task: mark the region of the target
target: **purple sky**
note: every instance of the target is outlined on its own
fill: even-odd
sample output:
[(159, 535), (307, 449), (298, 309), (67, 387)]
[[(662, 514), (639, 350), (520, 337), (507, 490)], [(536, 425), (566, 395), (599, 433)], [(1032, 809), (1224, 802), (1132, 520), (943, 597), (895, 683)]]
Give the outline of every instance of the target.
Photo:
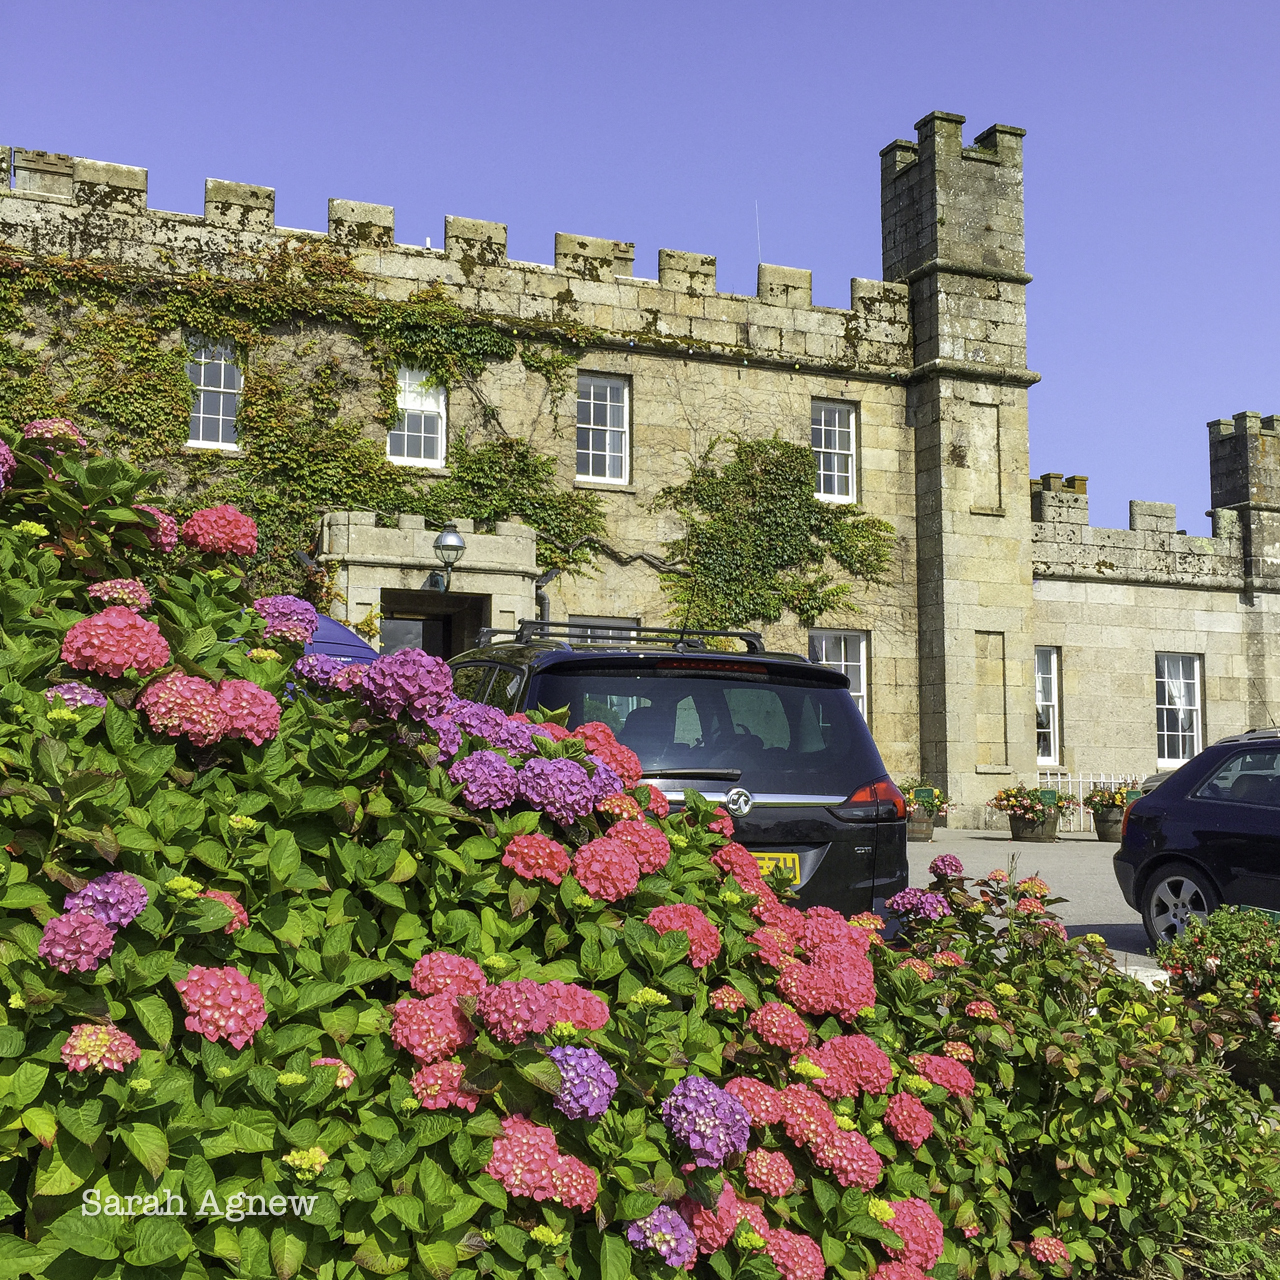
[(658, 246), (717, 254), (721, 289), (755, 292), (757, 200), (764, 261), (813, 269), (815, 302), (847, 307), (849, 276), (880, 276), (878, 151), (933, 108), (967, 115), (966, 141), (994, 121), (1025, 127), (1030, 364), (1045, 380), (1031, 391), (1032, 470), (1089, 474), (1093, 524), (1126, 525), (1128, 498), (1177, 502), (1180, 528), (1208, 532), (1207, 420), (1246, 409), (1277, 413), (1274, 222), (1280, 202), (1273, 80), (1280, 9), (1273, 3), (1126, 0), (1122, 3), (874, 3), (657, 0), (623, 6), (562, 0), (367, 0), (357, 3), (221, 0), (215, 5), (88, 0), (10, 1), (2, 7), (7, 51), (0, 87), (0, 142), (148, 167), (151, 207), (200, 212), (206, 175), (275, 186), (279, 224), (323, 229), (330, 195), (396, 205), (398, 240), (440, 244), (446, 212), (508, 222), (511, 257), (550, 262), (556, 230), (636, 241), (636, 274), (655, 276)]

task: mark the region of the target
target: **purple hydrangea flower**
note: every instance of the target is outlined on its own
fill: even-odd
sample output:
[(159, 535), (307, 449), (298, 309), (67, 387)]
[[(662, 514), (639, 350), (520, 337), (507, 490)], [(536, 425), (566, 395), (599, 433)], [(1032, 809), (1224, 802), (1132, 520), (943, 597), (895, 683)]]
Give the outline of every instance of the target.
[(927, 891), (914, 887), (908, 887), (886, 901), (886, 907), (895, 914), (923, 919), (938, 920), (952, 913), (944, 895)]
[(413, 719), (421, 721), (438, 715), (447, 708), (452, 692), (452, 672), (445, 662), (418, 649), (407, 648), (378, 658), (370, 664), (362, 680), (366, 698), (378, 711), (395, 719), (405, 712)]
[(65, 912), (87, 912), (105, 924), (112, 927), (128, 925), (142, 913), (149, 901), (146, 889), (136, 877), (124, 872), (110, 872), (96, 878), (80, 890), (68, 895), (63, 903)]
[(696, 1257), (697, 1248), (695, 1234), (677, 1211), (668, 1205), (661, 1205), (645, 1218), (632, 1222), (627, 1231), (627, 1240), (636, 1247), (654, 1249), (668, 1266), (683, 1268)]
[(935, 857), (929, 865), (929, 873), (937, 877), (950, 878), (957, 878), (964, 875), (964, 866), (960, 859), (954, 855), (945, 854)]
[(492, 751), (478, 751), (455, 762), (448, 772), (452, 782), (464, 784), (463, 798), (468, 807), (475, 809), (502, 808), (510, 804), (517, 794), (517, 775), (513, 766), (503, 757)]
[(7, 488), (17, 471), (17, 461), (9, 445), (0, 439), (0, 490)]
[(591, 1048), (566, 1045), (550, 1049), (548, 1055), (561, 1071), (562, 1085), (554, 1101), (556, 1108), (569, 1119), (597, 1119), (605, 1113), (618, 1087), (618, 1078), (613, 1070), (599, 1053)]
[(430, 729), (435, 731), (439, 748), (442, 756), (449, 757), (455, 755), (461, 749), (462, 734), (455, 720), (446, 712), (439, 716), (428, 718), (424, 723)]
[(609, 796), (615, 795), (626, 791), (625, 784), (612, 768), (594, 755), (587, 755), (587, 761), (596, 765), (591, 779), (593, 790), (593, 800), (597, 802)]
[(364, 689), (367, 675), (370, 669), (370, 664), (353, 662), (341, 665), (340, 669), (333, 674), (330, 681), (330, 688), (346, 693)]
[(332, 688), (334, 679), (346, 664), (324, 653), (312, 653), (304, 655), (295, 662), (293, 670), (299, 676), (323, 688)]
[(506, 714), (496, 707), (461, 699), (454, 699), (445, 712), (462, 731), (481, 737), (493, 748), (527, 755), (533, 751), (531, 726), (510, 720)]
[(749, 1115), (735, 1097), (701, 1076), (687, 1076), (678, 1082), (663, 1104), (661, 1111), (663, 1121), (669, 1133), (689, 1148), (697, 1166), (719, 1168), (730, 1155), (746, 1153), (750, 1128)]
[(49, 687), (45, 692), (46, 699), (52, 704), (56, 698), (61, 698), (66, 707), (75, 708), (86, 706), (106, 707), (107, 699), (100, 691), (80, 682), (67, 682)]
[(45, 924), (37, 954), (62, 973), (94, 971), (112, 952), (114, 944), (114, 931), (89, 912), (74, 912), (52, 918)]
[(265, 620), (264, 636), (269, 639), (278, 636), (298, 643), (305, 643), (311, 640), (318, 626), (318, 614), (313, 605), (295, 596), (284, 594), (259, 598), (252, 603), (254, 608)]
[(586, 769), (576, 761), (565, 759), (549, 759), (535, 756), (524, 765), (518, 776), (519, 794), (533, 807), (543, 810), (562, 826), (591, 813), (594, 806), (594, 788)]

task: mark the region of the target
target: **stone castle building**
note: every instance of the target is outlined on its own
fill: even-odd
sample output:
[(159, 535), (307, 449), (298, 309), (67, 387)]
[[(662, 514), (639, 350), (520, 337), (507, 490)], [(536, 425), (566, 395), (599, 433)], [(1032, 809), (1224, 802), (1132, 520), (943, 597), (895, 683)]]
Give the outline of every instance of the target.
[[(537, 616), (542, 589), (553, 617), (596, 627), (665, 623), (666, 606), (652, 559), (677, 532), (672, 516), (651, 507), (659, 488), (681, 480), (712, 438), (733, 431), (813, 444), (823, 499), (856, 503), (895, 526), (899, 546), (891, 583), (855, 590), (856, 605), (825, 617), (808, 634), (793, 621), (765, 629), (771, 646), (810, 653), (845, 669), (892, 772), (922, 775), (949, 791), (959, 823), (979, 823), (995, 790), (1046, 771), (1142, 775), (1188, 757), (1210, 740), (1280, 718), (1280, 419), (1247, 413), (1208, 424), (1214, 536), (1190, 538), (1178, 530), (1172, 505), (1132, 502), (1128, 531), (1091, 527), (1085, 477), (1029, 476), (1026, 350), (1021, 129), (996, 125), (964, 144), (963, 117), (935, 111), (881, 153), (883, 280), (852, 280), (848, 308), (814, 307), (808, 270), (761, 264), (755, 297), (718, 292), (714, 256), (660, 249), (655, 279), (635, 275), (631, 243), (558, 233), (552, 265), (509, 260), (503, 224), (448, 217), (443, 248), (397, 244), (391, 207), (330, 200), (328, 240), (348, 249), (385, 298), (407, 298), (438, 281), (467, 309), (508, 321), (587, 325), (596, 332), (577, 369), (577, 391), (558, 401), (519, 360), (492, 367), (480, 381), (508, 428), (559, 459), (559, 483), (600, 493), (615, 554), (589, 574), (540, 578), (533, 531), (514, 521), (483, 533), (460, 521), (469, 546), (445, 594), (423, 589), (437, 562), (421, 515), (382, 528), (372, 511), (331, 511), (322, 520), (320, 559), (335, 565), (351, 621), (380, 608), (387, 645), (420, 642), (447, 655), (473, 642), (475, 630)], [(169, 277), (200, 270), (235, 274), (239, 262), (281, 243), (320, 235), (276, 226), (271, 189), (210, 179), (203, 217), (148, 209), (145, 169), (0, 147), (0, 244), (27, 255), (101, 259)], [(483, 409), (474, 396), (422, 390), (422, 371), (404, 369), (396, 428), (377, 423), (356, 372), (342, 405), (397, 463), (443, 476), (447, 441), (478, 426)], [(235, 403), (244, 377), (232, 351), (196, 350), (190, 448), (236, 452)]]

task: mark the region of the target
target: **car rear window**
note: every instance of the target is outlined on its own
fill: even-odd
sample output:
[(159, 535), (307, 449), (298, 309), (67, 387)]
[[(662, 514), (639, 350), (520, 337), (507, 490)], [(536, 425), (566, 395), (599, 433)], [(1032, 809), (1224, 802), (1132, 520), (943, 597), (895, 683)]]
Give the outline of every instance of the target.
[(1280, 745), (1263, 748), (1255, 748), (1230, 757), (1195, 794), (1200, 798), (1230, 801), (1242, 804), (1280, 807)]
[[(866, 725), (847, 689), (829, 683), (773, 674), (761, 664), (752, 673), (650, 668), (584, 668), (567, 665), (534, 675), (527, 704), (552, 709), (568, 705), (570, 725), (600, 720), (639, 756), (646, 773), (662, 774), (653, 780), (667, 791), (689, 785), (710, 793), (741, 785), (756, 794), (788, 794), (845, 798), (864, 783), (886, 773)], [(737, 771), (738, 777), (703, 778), (680, 773), (682, 769)]]

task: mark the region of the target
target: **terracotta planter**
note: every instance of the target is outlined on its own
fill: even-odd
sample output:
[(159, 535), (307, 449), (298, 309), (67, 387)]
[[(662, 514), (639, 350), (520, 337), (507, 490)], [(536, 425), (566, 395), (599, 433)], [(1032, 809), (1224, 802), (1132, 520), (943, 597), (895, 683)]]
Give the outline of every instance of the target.
[(1057, 841), (1057, 834), (1059, 815), (1055, 813), (1039, 822), (1012, 814), (1008, 815), (1013, 840), (1048, 843)]
[(1124, 810), (1120, 807), (1109, 807), (1094, 813), (1094, 824), (1099, 840), (1110, 843), (1120, 843), (1122, 823)]
[(933, 837), (933, 818), (926, 817), (921, 819), (909, 818), (907, 824), (907, 838), (909, 842), (931, 842)]

